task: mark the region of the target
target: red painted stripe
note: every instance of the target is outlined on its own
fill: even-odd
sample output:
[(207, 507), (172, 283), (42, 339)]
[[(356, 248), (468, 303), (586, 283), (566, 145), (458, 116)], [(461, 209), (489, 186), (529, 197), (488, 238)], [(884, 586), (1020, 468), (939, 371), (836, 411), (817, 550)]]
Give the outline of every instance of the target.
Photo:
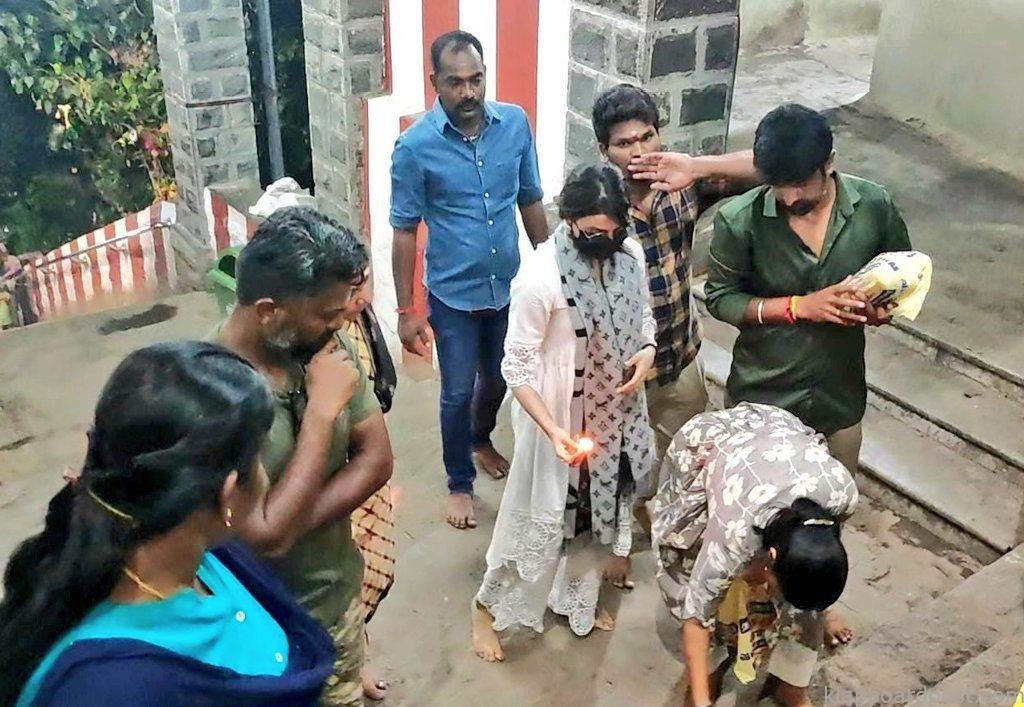
[(230, 234), (228, 228), (228, 205), (225, 198), (215, 193), (211, 193), (211, 201), (216, 252), (218, 253), (224, 249), (230, 247)]
[[(133, 275), (132, 291), (140, 291), (145, 289), (145, 282), (144, 257), (141, 246), (140, 236), (135, 236), (121, 242), (122, 246), (126, 246)], [(125, 231), (129, 233), (140, 228), (139, 213), (130, 213), (125, 218)]]
[(423, 61), (424, 83), (424, 105), (428, 110), (433, 104), (436, 94), (429, 80), (432, 69), (430, 53), (430, 46), (434, 39), (445, 33), (459, 28), (459, 0), (422, 0)]
[(170, 271), (168, 266), (165, 248), (165, 233), (163, 229), (154, 229), (151, 234), (153, 246), (155, 262), (154, 267), (157, 281), (156, 284), (159, 289), (166, 290), (170, 288)]
[(148, 283), (145, 270), (145, 255), (142, 246), (142, 234), (128, 239), (128, 250), (133, 273), (133, 291), (144, 291), (153, 284)]
[[(170, 284), (170, 276), (165, 249), (165, 235), (163, 229), (154, 229), (151, 233), (153, 244), (155, 263), (155, 270), (158, 286), (163, 289), (169, 288)], [(160, 222), (161, 212), (161, 208), (159, 204), (154, 204), (150, 209), (150, 224)]]
[(77, 255), (81, 249), (80, 241), (84, 239), (79, 238), (70, 243), (70, 250), (71, 254), (70, 261), (70, 270), (72, 274), (72, 283), (77, 303), (83, 303), (86, 299), (85, 294), (83, 276), (84, 278), (84, 265), (78, 260)]
[(497, 100), (518, 104), (525, 110), (532, 128), (536, 131), (538, 54), (539, 11), (539, 0), (496, 0), (497, 34), (496, 60), (497, 90)]
[[(120, 292), (124, 289), (121, 277), (121, 253), (118, 249), (124, 247), (124, 242), (106, 245), (106, 255), (108, 260), (111, 288), (113, 292)], [(105, 242), (109, 242), (114, 236), (114, 229), (112, 223), (104, 227), (104, 234)]]
[(93, 297), (99, 297), (103, 293), (102, 280), (99, 266), (98, 249), (92, 246), (97, 246), (96, 230), (88, 234), (86, 241), (87, 247), (92, 248), (88, 251), (89, 267), (93, 288)]
[(63, 263), (56, 258), (60, 258), (60, 250), (53, 251), (55, 260), (52, 266), (54, 270), (54, 275), (56, 282), (59, 299), (58, 307), (63, 308), (69, 303), (70, 299), (65, 276), (63, 270)]
[(42, 318), (44, 313), (42, 290), (43, 288), (40, 277), (40, 271), (34, 265), (27, 267), (27, 271), (30, 275), (29, 279), (30, 287), (35, 306), (37, 317)]
[(56, 310), (56, 297), (53, 286), (52, 279), (52, 275), (47, 269), (54, 266), (44, 263), (39, 271), (43, 281), (47, 297), (47, 308), (48, 316), (53, 316)]

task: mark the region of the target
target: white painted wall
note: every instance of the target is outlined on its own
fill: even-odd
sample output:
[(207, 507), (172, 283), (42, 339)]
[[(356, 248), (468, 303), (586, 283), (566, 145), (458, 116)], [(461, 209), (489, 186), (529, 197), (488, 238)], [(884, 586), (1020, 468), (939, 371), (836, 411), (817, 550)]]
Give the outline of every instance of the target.
[(914, 119), (921, 127), (961, 151), (1000, 170), (1024, 179), (1024, 132), (1021, 128), (1024, 98), (1024, 0), (887, 0), (881, 23), (869, 98), (876, 106), (900, 120)]
[[(389, 222), (391, 153), (399, 132), (399, 117), (424, 111), (423, 66), (422, 14), (420, 2), (392, 3), (390, 22), (392, 95), (370, 99), (368, 103), (369, 183), (369, 203), (376, 309), (383, 322), (393, 329), (397, 324), (395, 295), (391, 264), (392, 231)], [(561, 188), (564, 165), (565, 121), (567, 96), (570, 0), (541, 0), (538, 51), (538, 93), (536, 143), (545, 201), (551, 201)], [(493, 72), (496, 65), (496, 0), (460, 0), (460, 28), (477, 35), (484, 47), (485, 61), (489, 71), (487, 97), (492, 100), (496, 97), (497, 79)], [(521, 252), (530, 249), (524, 235), (521, 239)]]

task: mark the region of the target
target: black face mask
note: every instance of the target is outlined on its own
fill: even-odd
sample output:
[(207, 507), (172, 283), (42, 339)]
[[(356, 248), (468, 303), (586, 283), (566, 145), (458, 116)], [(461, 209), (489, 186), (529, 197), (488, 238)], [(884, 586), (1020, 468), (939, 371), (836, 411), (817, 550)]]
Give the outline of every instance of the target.
[(572, 240), (579, 253), (585, 257), (597, 260), (606, 260), (612, 258), (616, 252), (620, 252), (627, 235), (626, 229), (620, 228), (610, 237), (603, 234), (588, 237), (579, 233), (575, 234)]

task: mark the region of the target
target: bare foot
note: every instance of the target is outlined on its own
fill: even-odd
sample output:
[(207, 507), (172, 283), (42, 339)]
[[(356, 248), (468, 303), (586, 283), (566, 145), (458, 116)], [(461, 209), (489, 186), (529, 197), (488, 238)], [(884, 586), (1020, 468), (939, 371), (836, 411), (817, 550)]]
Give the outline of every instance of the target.
[(361, 674), (364, 696), (369, 699), (375, 701), (382, 701), (387, 695), (388, 685), (384, 680), (378, 679), (373, 676), (369, 665), (364, 664)]
[(621, 557), (616, 555), (612, 555), (606, 560), (604, 569), (603, 578), (614, 586), (621, 589), (627, 590), (631, 590), (636, 586), (629, 578), (631, 567), (631, 562), (629, 557)]
[(474, 514), (472, 495), (463, 493), (451, 493), (446, 502), (446, 519), (449, 524), (458, 529), (474, 528), (478, 525)]
[(608, 611), (599, 607), (597, 616), (595, 620), (595, 628), (603, 631), (609, 632), (615, 629), (615, 620)]
[(474, 600), (472, 608), (472, 638), (474, 650), (477, 656), (487, 662), (502, 662), (505, 658), (497, 633), (493, 630), (493, 616), (478, 601)]
[(501, 479), (507, 476), (510, 466), (508, 461), (500, 454), (496, 450), (490, 443), (487, 443), (476, 446), (473, 451), (473, 461), (478, 468), (490, 476), (495, 479)]
[(845, 621), (834, 609), (830, 609), (825, 612), (825, 633), (824, 642), (828, 647), (833, 648), (847, 644), (852, 640), (854, 634)]

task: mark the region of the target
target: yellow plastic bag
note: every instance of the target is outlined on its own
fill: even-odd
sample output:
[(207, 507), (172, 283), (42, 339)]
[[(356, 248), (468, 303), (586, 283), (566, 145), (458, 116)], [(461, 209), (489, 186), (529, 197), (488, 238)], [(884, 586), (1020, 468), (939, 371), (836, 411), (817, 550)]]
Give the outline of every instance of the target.
[(895, 308), (891, 311), (892, 315), (914, 320), (919, 313), (930, 288), (932, 269), (932, 263), (930, 257), (923, 253), (915, 251), (882, 253), (874, 258), (854, 275), (853, 283), (867, 295), (875, 307), (895, 302)]
[(748, 601), (749, 587), (743, 579), (737, 578), (733, 582), (718, 610), (718, 621), (737, 626), (737, 656), (732, 670), (741, 683), (746, 684), (753, 682), (756, 677), (756, 668), (754, 659), (753, 640), (753, 634), (748, 614)]

